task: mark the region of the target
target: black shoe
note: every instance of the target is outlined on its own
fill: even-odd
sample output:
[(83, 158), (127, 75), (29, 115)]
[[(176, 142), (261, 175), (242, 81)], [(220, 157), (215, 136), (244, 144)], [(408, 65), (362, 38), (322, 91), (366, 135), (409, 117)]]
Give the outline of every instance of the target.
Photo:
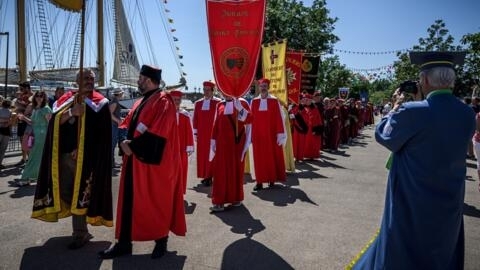
[(164, 256), (167, 250), (167, 248), (168, 236), (165, 237), (157, 240), (155, 240), (156, 244), (154, 249), (151, 255), (151, 258), (154, 259), (160, 258)]
[(130, 243), (126, 244), (122, 244), (116, 243), (114, 246), (107, 249), (98, 253), (98, 257), (102, 259), (110, 259), (121, 256), (127, 255), (131, 255), (132, 253), (132, 244)]
[(78, 249), (82, 247), (92, 239), (94, 237), (89, 233), (87, 233), (81, 236), (74, 236), (74, 238), (73, 240), (67, 247), (72, 250)]
[(257, 183), (253, 189), (254, 191), (263, 190), (263, 186), (260, 182), (258, 185)]
[(269, 188), (273, 188), (275, 185), (275, 183), (274, 182), (270, 182), (269, 184)]
[(209, 187), (207, 186), (211, 186), (212, 182), (212, 178), (210, 177), (208, 178), (206, 178), (201, 181), (201, 182), (203, 185)]

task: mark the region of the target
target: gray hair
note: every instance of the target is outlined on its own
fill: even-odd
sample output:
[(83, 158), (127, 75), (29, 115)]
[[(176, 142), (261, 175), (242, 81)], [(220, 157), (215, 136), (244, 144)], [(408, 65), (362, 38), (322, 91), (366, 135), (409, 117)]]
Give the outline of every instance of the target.
[(453, 88), (455, 82), (456, 76), (455, 72), (452, 68), (448, 67), (437, 67), (426, 70), (420, 72), (420, 77), (424, 76), (428, 79), (429, 85), (436, 89), (447, 88)]

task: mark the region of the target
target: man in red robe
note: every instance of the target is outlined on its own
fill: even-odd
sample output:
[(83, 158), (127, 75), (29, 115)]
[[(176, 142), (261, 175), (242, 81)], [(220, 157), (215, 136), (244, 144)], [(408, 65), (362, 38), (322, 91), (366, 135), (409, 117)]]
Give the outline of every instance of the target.
[(252, 118), (252, 139), (254, 167), (256, 183), (254, 190), (259, 190), (263, 189), (263, 183), (269, 183), (270, 188), (274, 186), (274, 182), (285, 182), (286, 178), (285, 165), (283, 152), (283, 148), (287, 139), (287, 135), (285, 130), (281, 107), (279, 101), (268, 93), (270, 81), (267, 79), (262, 79), (257, 82), (260, 90), (260, 95), (252, 100), (251, 104)]
[(320, 157), (320, 151), (322, 147), (323, 139), (323, 118), (319, 111), (313, 102), (313, 96), (307, 95), (305, 110), (306, 110), (308, 119), (307, 123), (309, 127), (309, 131), (306, 135), (305, 140), (305, 146), (303, 156), (306, 159), (315, 159)]
[(294, 156), (296, 161), (303, 161), (305, 157), (305, 151), (307, 139), (307, 135), (310, 130), (309, 123), (309, 116), (306, 108), (307, 100), (312, 97), (306, 93), (302, 93), (300, 96), (300, 104), (297, 106), (293, 106), (290, 111), (291, 119), (293, 119), (293, 126), (294, 128), (292, 132), (293, 136), (293, 148)]
[(197, 177), (202, 178), (201, 183), (206, 186), (210, 186), (212, 182), (212, 172), (211, 163), (209, 160), (210, 142), (216, 109), (217, 105), (221, 100), (213, 96), (215, 85), (212, 81), (205, 81), (203, 84), (204, 97), (201, 99), (195, 102), (193, 117), (193, 130), (197, 145), (196, 157), (197, 165)]
[(177, 112), (177, 121), (179, 132), (180, 147), (180, 151), (182, 163), (182, 188), (184, 195), (186, 192), (187, 181), (188, 171), (188, 158), (194, 151), (194, 140), (192, 127), (189, 113), (184, 109), (180, 108), (180, 106), (183, 94), (180, 90), (171, 90), (170, 93), (176, 106)]
[(78, 249), (85, 245), (93, 237), (88, 231), (87, 223), (96, 226), (101, 225), (113, 227), (112, 195), (111, 188), (111, 117), (107, 99), (98, 92), (94, 90), (95, 74), (92, 70), (85, 69), (77, 74), (77, 83), (80, 87), (78, 92), (69, 91), (58, 99), (54, 108), (52, 117), (49, 122), (34, 199), (32, 218), (50, 222), (56, 222), (62, 218), (72, 216), (73, 240), (68, 246), (69, 249)]
[(120, 126), (128, 129), (126, 139), (121, 142), (120, 146), (124, 152), (117, 208), (117, 223), (115, 235), (118, 242), (110, 248), (99, 253), (99, 258), (108, 259), (132, 253), (132, 241), (144, 241), (155, 240), (156, 244), (151, 256), (153, 259), (162, 257), (166, 252), (168, 236), (170, 231), (179, 236), (184, 236), (186, 232), (186, 224), (184, 210), (181, 177), (181, 164), (180, 147), (175, 105), (170, 95), (159, 88), (161, 77), (161, 70), (152, 66), (142, 65), (138, 81), (138, 88), (143, 95), (142, 99), (137, 101), (125, 119)]
[(251, 133), (250, 129), (251, 115), (249, 106), (246, 100), (240, 98), (236, 99), (227, 96), (225, 100), (218, 104), (211, 140), (210, 160), (213, 160), (213, 183), (211, 196), (213, 205), (210, 209), (212, 212), (223, 211), (225, 203), (230, 203), (234, 206), (240, 206), (244, 198), (243, 186), (244, 182), (245, 155), (248, 149), (250, 143)]

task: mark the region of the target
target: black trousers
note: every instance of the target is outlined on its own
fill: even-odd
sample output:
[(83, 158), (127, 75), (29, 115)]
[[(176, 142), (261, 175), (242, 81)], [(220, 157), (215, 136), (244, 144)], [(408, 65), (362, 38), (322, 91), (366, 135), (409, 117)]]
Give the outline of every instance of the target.
[(133, 197), (133, 175), (132, 158), (128, 158), (127, 163), (125, 167), (126, 170), (124, 180), (123, 197), (122, 206), (121, 204), (122, 218), (120, 222), (121, 228), (118, 241), (120, 245), (127, 245), (131, 244), (132, 239), (131, 235), (132, 227), (132, 219)]

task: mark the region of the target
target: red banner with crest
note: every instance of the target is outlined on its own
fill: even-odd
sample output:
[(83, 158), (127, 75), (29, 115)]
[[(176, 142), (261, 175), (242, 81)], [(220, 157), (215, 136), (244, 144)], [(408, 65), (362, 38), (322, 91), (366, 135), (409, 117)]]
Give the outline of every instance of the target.
[(286, 55), (285, 68), (286, 66), (287, 88), (288, 100), (293, 103), (298, 104), (299, 102), (299, 98), (301, 86), (302, 78), (302, 58), (303, 52), (298, 52), (288, 51)]
[(225, 95), (236, 97), (241, 97), (250, 89), (255, 73), (260, 51), (263, 34), (265, 15), (266, 0), (244, 0), (230, 1), (206, 0), (207, 20), (211, 54), (215, 79), (218, 89)]

